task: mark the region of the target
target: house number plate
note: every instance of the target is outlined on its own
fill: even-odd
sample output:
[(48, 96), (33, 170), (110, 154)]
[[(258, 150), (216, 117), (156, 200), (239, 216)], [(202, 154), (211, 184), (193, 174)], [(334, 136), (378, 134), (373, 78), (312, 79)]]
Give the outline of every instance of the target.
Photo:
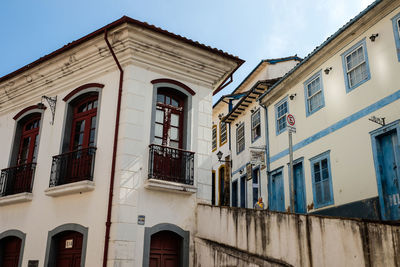
[(65, 241), (65, 248), (72, 248), (73, 246), (73, 239), (69, 239)]

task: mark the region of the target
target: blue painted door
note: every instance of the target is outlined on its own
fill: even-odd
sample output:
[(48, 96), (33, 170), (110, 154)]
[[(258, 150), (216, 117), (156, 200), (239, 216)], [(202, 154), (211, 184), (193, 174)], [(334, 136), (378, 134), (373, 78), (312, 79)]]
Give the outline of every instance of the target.
[(232, 207), (237, 207), (238, 205), (238, 181), (236, 180), (232, 182)]
[(246, 184), (247, 176), (242, 176), (240, 179), (240, 207), (242, 208), (246, 208)]
[(400, 199), (399, 170), (400, 166), (399, 161), (399, 153), (400, 155), (398, 140), (396, 131), (392, 131), (377, 138), (377, 143), (378, 169), (381, 179), (381, 193), (380, 200), (385, 203), (381, 203), (381, 208), (383, 205), (382, 217), (387, 220), (400, 220)]
[(269, 205), (269, 209), (273, 211), (285, 211), (284, 192), (284, 187), (282, 171), (272, 173), (270, 177), (270, 184)]
[(304, 184), (303, 167), (303, 162), (299, 162), (293, 166), (294, 180), (295, 185), (294, 189), (295, 197), (295, 212), (298, 213), (306, 213), (306, 205), (305, 188)]

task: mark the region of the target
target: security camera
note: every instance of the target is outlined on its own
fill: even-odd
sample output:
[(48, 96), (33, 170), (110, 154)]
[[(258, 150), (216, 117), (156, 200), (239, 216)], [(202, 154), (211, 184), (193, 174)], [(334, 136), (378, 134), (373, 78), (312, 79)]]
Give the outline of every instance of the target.
[(297, 93), (293, 94), (292, 93), (289, 97), (291, 101), (292, 100), (295, 98), (296, 94)]

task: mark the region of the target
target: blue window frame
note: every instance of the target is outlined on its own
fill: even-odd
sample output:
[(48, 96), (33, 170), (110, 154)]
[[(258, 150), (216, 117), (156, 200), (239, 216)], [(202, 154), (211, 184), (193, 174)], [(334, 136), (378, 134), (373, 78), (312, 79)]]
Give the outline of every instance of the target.
[(366, 42), (364, 38), (341, 55), (342, 56), (342, 60), (346, 89), (347, 94), (354, 89), (367, 81), (371, 78), (369, 67), (367, 51)]
[(261, 124), (260, 109), (257, 109), (251, 116), (251, 138), (252, 142), (253, 142), (258, 139), (261, 135)]
[(400, 13), (393, 17), (392, 20), (393, 28), (395, 41), (397, 53), (398, 61), (400, 61)]
[(330, 205), (334, 204), (333, 192), (332, 183), (332, 177), (330, 165), (330, 151), (327, 151), (310, 159), (311, 170), (312, 176), (313, 192), (314, 204), (315, 208), (319, 208)]
[(307, 80), (306, 80), (304, 84), (305, 96), (306, 112), (306, 116), (308, 116), (312, 114), (325, 106), (324, 97), (323, 86), (322, 79), (321, 70), (320, 70)]
[(285, 97), (285, 98), (279, 101), (275, 106), (276, 127), (276, 135), (278, 135), (286, 130), (287, 127), (286, 122), (286, 117), (289, 112), (288, 99), (288, 97)]
[(244, 123), (242, 123), (237, 127), (236, 132), (236, 147), (237, 155), (245, 149), (245, 136)]

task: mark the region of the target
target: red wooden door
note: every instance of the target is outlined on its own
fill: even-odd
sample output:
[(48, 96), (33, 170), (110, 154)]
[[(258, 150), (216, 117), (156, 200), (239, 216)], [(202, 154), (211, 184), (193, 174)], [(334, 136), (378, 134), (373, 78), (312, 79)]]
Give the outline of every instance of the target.
[(0, 266), (5, 267), (18, 267), (19, 259), (21, 244), (21, 239), (17, 238), (19, 237), (7, 237), (3, 239), (0, 241), (2, 246), (2, 251), (0, 255), (2, 255), (2, 261)]
[(60, 234), (56, 239), (56, 267), (80, 267), (81, 259), (82, 245), (83, 235), (77, 232), (69, 231)]
[(169, 231), (162, 231), (155, 234), (151, 236), (150, 254), (149, 267), (180, 267), (180, 255), (182, 239), (174, 233)]
[(28, 120), (28, 121), (23, 124), (22, 129), (20, 142), (18, 158), (17, 163), (18, 165), (22, 164), (31, 163), (36, 161), (38, 141), (39, 128), (40, 124), (40, 114), (35, 115)]
[(74, 107), (70, 146), (70, 150), (72, 153), (68, 162), (68, 182), (74, 182), (79, 181), (86, 177), (90, 176), (92, 155), (90, 150), (84, 150), (90, 147), (94, 147), (95, 143), (96, 120), (97, 116), (98, 96), (94, 95), (85, 98), (77, 103)]

